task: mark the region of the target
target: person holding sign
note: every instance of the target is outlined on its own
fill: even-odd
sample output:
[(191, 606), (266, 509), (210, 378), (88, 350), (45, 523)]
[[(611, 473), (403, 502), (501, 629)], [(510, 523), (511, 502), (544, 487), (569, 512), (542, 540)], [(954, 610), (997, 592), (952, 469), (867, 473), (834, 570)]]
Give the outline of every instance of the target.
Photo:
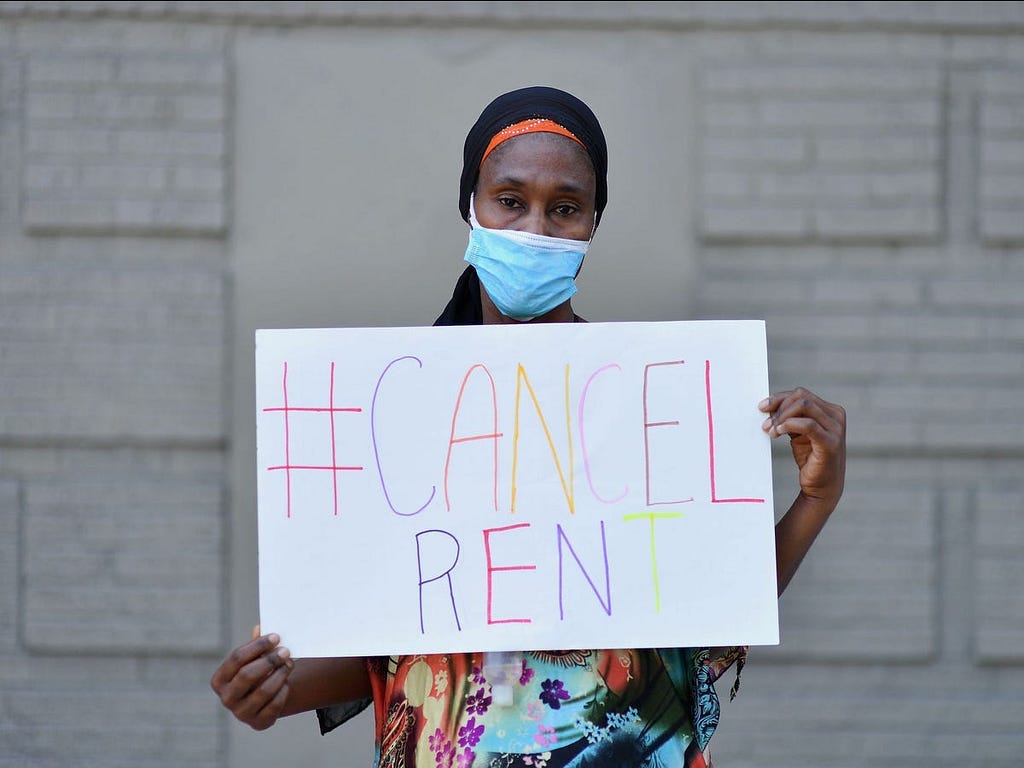
[[(269, 728), (279, 717), (316, 709), (324, 733), (374, 704), (377, 766), (535, 766), (549, 768), (572, 766), (711, 765), (707, 746), (718, 724), (719, 706), (714, 683), (729, 666), (743, 667), (746, 648), (662, 648), (430, 654), (366, 658), (293, 659), (276, 634), (254, 634), (253, 640), (235, 649), (215, 671), (210, 685), (234, 716), (257, 730)], [(436, 325), (584, 322), (571, 308), (576, 278), (607, 201), (607, 152), (603, 132), (593, 112), (575, 96), (551, 87), (532, 87), (505, 93), (486, 107), (466, 137), (459, 209), (471, 228), (465, 269)], [(776, 527), (776, 569), (779, 594), (783, 591), (842, 495), (845, 469), (845, 410), (802, 388), (770, 395), (758, 406), (766, 415), (762, 427), (772, 439), (788, 434), (799, 476), (801, 492)]]

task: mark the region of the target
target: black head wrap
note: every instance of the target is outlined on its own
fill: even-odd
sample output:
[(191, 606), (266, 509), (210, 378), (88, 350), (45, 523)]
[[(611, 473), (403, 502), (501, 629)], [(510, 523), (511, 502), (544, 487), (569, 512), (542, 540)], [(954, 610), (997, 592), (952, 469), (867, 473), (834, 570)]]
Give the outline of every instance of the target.
[(459, 207), (463, 219), (468, 221), (470, 197), (475, 187), (483, 155), (492, 138), (501, 130), (518, 122), (532, 118), (549, 119), (570, 131), (581, 141), (590, 157), (596, 175), (595, 225), (599, 222), (607, 201), (607, 148), (605, 138), (596, 116), (584, 102), (565, 91), (543, 86), (533, 86), (512, 91), (496, 98), (485, 108), (467, 136), (464, 148), (464, 165), (461, 177)]
[[(461, 178), (459, 207), (464, 220), (469, 221), (470, 198), (475, 188), (483, 155), (492, 138), (500, 131), (518, 122), (532, 118), (549, 119), (573, 133), (584, 145), (593, 165), (596, 179), (595, 226), (599, 222), (607, 201), (607, 148), (604, 135), (596, 116), (586, 104), (571, 94), (551, 87), (535, 86), (512, 91), (497, 97), (485, 108), (467, 136), (464, 148), (464, 165)], [(474, 268), (468, 265), (460, 276), (450, 301), (433, 325), (477, 325), (482, 323), (480, 285)]]

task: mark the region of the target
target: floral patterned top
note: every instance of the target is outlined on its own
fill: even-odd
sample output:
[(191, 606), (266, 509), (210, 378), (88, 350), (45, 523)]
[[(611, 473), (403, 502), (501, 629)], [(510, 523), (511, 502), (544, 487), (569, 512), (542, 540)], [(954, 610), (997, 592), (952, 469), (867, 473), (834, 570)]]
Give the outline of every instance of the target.
[[(735, 661), (741, 669), (747, 649), (738, 647), (726, 649), (654, 649), (515, 652), (377, 657), (368, 659), (376, 718), (376, 767), (381, 768), (563, 768), (584, 768), (590, 766), (675, 766), (697, 768), (711, 765), (706, 746), (718, 723), (719, 705), (713, 682)], [(318, 710), (323, 733), (333, 729), (370, 704), (369, 700)]]

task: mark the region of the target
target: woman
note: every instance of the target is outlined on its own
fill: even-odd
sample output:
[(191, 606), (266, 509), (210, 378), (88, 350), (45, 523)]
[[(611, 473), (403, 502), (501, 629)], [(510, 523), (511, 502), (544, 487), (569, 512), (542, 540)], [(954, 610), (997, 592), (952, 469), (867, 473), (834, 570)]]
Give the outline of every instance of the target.
[[(742, 668), (745, 648), (633, 649), (497, 653), (468, 653), (353, 659), (293, 659), (272, 633), (237, 648), (216, 670), (210, 685), (238, 719), (259, 730), (269, 727), (281, 716), (317, 709), (324, 733), (374, 703), (378, 766), (573, 766), (710, 765), (707, 747), (720, 713), (713, 683), (733, 663)], [(582, 321), (571, 308), (575, 279), (607, 201), (605, 140), (597, 119), (585, 104), (564, 91), (536, 86), (501, 95), (486, 108), (466, 138), (459, 208), (471, 227), (465, 260), (469, 263), (436, 325)], [(778, 585), (782, 592), (841, 496), (845, 470), (845, 412), (801, 388), (770, 396), (758, 406), (767, 414), (762, 428), (773, 438), (788, 434), (799, 472), (801, 493), (776, 527)]]

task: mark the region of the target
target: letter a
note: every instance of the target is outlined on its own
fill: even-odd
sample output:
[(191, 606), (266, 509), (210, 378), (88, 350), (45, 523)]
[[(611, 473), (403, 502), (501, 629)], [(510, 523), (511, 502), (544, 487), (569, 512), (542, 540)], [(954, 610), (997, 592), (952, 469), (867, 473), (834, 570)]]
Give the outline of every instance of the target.
[[(462, 380), (452, 417), (450, 436), (444, 471), (443, 481), (446, 509), (451, 510), (451, 505), (449, 491), (449, 473), (453, 447), (457, 444), (482, 440), (493, 440), (493, 510), (498, 511), (498, 440), (503, 436), (498, 430), (498, 410), (495, 383), (493, 377), (484, 364), (474, 364), (469, 369)], [(491, 432), (460, 437), (455, 436), (456, 426), (464, 394), (470, 377), (478, 368), (487, 376), (490, 386), (493, 421)]]

